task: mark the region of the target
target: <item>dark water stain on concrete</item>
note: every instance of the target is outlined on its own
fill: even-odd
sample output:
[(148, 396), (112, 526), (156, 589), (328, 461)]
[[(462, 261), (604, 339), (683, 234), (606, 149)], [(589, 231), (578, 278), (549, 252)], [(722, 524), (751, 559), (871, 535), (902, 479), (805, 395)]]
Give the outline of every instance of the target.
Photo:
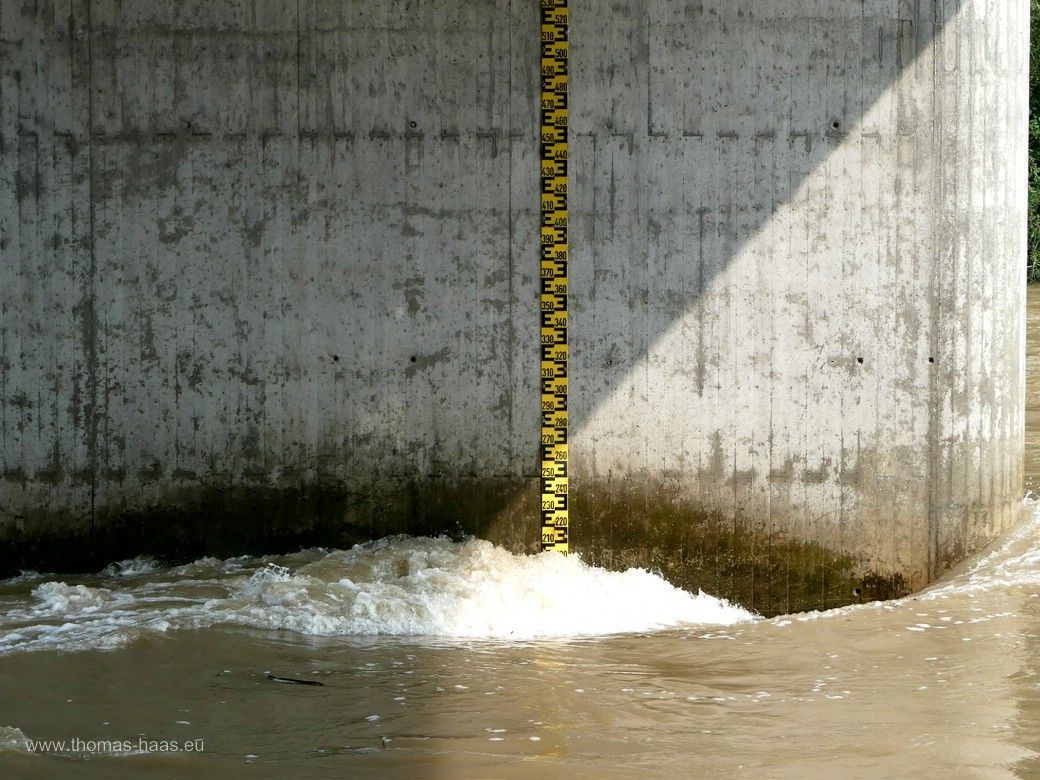
[[(537, 479), (520, 477), (472, 478), (430, 478), (392, 477), (359, 491), (333, 482), (265, 488), (262, 473), (253, 484), (200, 484), (195, 475), (184, 475), (184, 482), (153, 505), (102, 509), (93, 524), (41, 515), (0, 526), (0, 577), (26, 569), (49, 571), (95, 571), (116, 560), (147, 554), (168, 563), (181, 563), (205, 556), (225, 557), (285, 552), (313, 546), (340, 548), (395, 534), (485, 538), (516, 553), (537, 553)], [(830, 608), (866, 600), (899, 597), (910, 591), (905, 579), (897, 573), (874, 571), (846, 552), (768, 531), (762, 518), (727, 519), (667, 492), (614, 483), (583, 484), (578, 480), (572, 493), (571, 548), (590, 564), (613, 570), (640, 568), (654, 571), (688, 592), (706, 591), (767, 615)]]

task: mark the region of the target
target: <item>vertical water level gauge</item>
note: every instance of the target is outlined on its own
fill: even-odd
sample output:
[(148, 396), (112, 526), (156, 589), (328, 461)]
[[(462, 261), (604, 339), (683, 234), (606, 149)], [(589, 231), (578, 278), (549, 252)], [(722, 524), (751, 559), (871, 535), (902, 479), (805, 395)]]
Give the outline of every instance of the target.
[(540, 143), (541, 184), (540, 273), (541, 427), (540, 450), (541, 518), (541, 546), (543, 550), (568, 551), (568, 215), (567, 207), (568, 41), (568, 0), (541, 0), (541, 110)]

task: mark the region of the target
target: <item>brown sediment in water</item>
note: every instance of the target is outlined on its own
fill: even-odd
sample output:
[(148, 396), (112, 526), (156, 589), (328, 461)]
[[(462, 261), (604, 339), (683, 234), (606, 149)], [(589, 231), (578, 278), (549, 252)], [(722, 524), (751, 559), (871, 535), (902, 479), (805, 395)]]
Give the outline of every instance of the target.
[[(110, 776), (119, 771), (234, 776), (265, 770), (293, 775), (638, 777), (741, 776), (763, 768), (769, 776), (1033, 776), (1040, 768), (1040, 695), (1035, 672), (1038, 644), (1036, 519), (1012, 537), (992, 562), (919, 597), (820, 614), (564, 641), (448, 641), (429, 638), (317, 636), (218, 623), (203, 629), (167, 631), (150, 626), (118, 651), (20, 652), (0, 656), (0, 725), (0, 772), (6, 776)], [(200, 609), (205, 599), (247, 576), (210, 562), (207, 574), (158, 570), (121, 580), (118, 575), (87, 578), (88, 587), (150, 599), (157, 591), (179, 605), (184, 595)], [(70, 748), (68, 740), (126, 740), (134, 747), (140, 735), (150, 740), (197, 740), (201, 749), (170, 756), (154, 749), (126, 755)], [(39, 580), (0, 583), (0, 606), (17, 611), (31, 605)], [(67, 741), (65, 749), (23, 748), (24, 738)], [(267, 674), (320, 682), (321, 686), (273, 685)], [(39, 617), (57, 628), (67, 618), (52, 614)], [(238, 595), (231, 607), (248, 611), (254, 606)], [(307, 616), (307, 604), (278, 602)], [(186, 578), (177, 589), (162, 589), (178, 576)], [(568, 594), (561, 591), (559, 604), (565, 613)]]

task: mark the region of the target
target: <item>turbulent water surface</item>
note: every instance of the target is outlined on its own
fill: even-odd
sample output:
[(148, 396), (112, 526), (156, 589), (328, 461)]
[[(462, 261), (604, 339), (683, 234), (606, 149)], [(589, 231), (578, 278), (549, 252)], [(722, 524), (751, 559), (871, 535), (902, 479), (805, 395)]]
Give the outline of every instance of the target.
[[(887, 776), (1010, 776), (1040, 773), (1040, 515), (1030, 506), (1022, 526), (964, 570), (915, 598), (765, 620), (709, 596), (684, 593), (645, 572), (609, 573), (554, 554), (520, 558), (480, 541), (390, 539), (345, 551), (309, 551), (274, 559), (205, 560), (169, 569), (138, 559), (114, 565), (94, 577), (62, 578), (30, 574), (2, 583), (0, 598), (0, 775), (22, 776), (211, 773), (310, 776), (361, 773), (401, 776), (639, 776), (649, 773)], [(266, 674), (325, 683), (307, 686), (269, 680)], [(202, 750), (168, 750), (173, 742)]]
[(0, 606), (10, 605), (0, 620), (0, 653), (49, 649), (72, 650), (119, 647), (150, 633), (224, 625), (286, 630), (310, 636), (427, 637), (450, 639), (527, 639), (577, 637), (662, 629), (691, 624), (732, 624), (753, 618), (749, 612), (703, 594), (691, 595), (644, 571), (609, 572), (584, 565), (578, 557), (547, 553), (536, 556), (516, 556), (476, 538), (465, 542), (399, 537), (362, 545), (346, 551), (311, 550), (278, 558), (203, 559), (185, 566), (164, 569), (143, 558), (114, 564), (96, 577), (77, 577), (75, 584), (30, 572), (8, 582), (0, 592)]
[[(109, 776), (239, 776), (542, 777), (750, 776), (761, 777), (1040, 777), (1040, 509), (1027, 499), (1021, 526), (958, 571), (915, 598), (766, 620), (705, 594), (686, 594), (647, 572), (609, 573), (554, 554), (520, 558), (480, 541), (388, 539), (344, 551), (311, 550), (276, 558), (205, 559), (175, 568), (140, 559), (114, 564), (98, 575), (74, 577), (29, 573), (0, 583), (0, 777)], [(1040, 339), (1031, 339), (1029, 355), (1027, 488), (1040, 489)], [(1030, 298), (1030, 330), (1040, 325), (1040, 296)], [(322, 682), (322, 686), (279, 682), (268, 676)]]

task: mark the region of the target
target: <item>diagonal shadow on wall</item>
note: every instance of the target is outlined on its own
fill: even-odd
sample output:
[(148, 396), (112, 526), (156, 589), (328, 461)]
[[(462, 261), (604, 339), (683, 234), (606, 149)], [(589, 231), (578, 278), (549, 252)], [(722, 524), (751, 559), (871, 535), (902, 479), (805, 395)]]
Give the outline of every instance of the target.
[[(521, 2), (424, 3), (406, 13), (394, 5), (257, 2), (244, 14), (223, 3), (203, 10), (149, 3), (73, 4), (66, 20), (48, 4), (24, 9), (6, 1), (9, 112), (4, 113), (4, 177), (17, 197), (4, 206), (5, 247), (3, 347), (4, 497), (11, 566), (81, 567), (144, 551), (183, 556), (355, 541), (395, 531), (473, 530), (523, 548), (535, 540), (531, 480), (536, 465), (537, 409), (537, 8)], [(598, 497), (635, 478), (644, 505), (653, 491), (702, 490), (701, 502), (751, 517), (801, 511), (802, 537), (814, 536), (808, 505), (844, 503), (851, 473), (919, 470), (935, 426), (926, 417), (859, 420), (843, 405), (852, 393), (894, 384), (863, 356), (926, 353), (936, 344), (937, 303), (891, 318), (884, 304), (929, 294), (941, 273), (932, 203), (941, 146), (942, 87), (962, 69), (1010, 67), (1001, 32), (1014, 15), (983, 18), (975, 4), (865, 1), (756, 3), (750, 11), (724, 2), (575, 4), (572, 29), (573, 403), (576, 484)], [(907, 429), (899, 451), (846, 461), (841, 440), (856, 424), (875, 438)], [(935, 381), (915, 365), (893, 383), (909, 398)], [(597, 550), (613, 532), (607, 517), (594, 522)], [(961, 13), (975, 14), (948, 37), (942, 30)], [(629, 540), (645, 531), (645, 518), (616, 536)], [(656, 563), (644, 541), (631, 560)], [(49, 370), (39, 355), (60, 356), (60, 371)], [(1010, 109), (994, 89), (993, 115)], [(69, 546), (70, 527), (83, 534), (83, 546)]]

